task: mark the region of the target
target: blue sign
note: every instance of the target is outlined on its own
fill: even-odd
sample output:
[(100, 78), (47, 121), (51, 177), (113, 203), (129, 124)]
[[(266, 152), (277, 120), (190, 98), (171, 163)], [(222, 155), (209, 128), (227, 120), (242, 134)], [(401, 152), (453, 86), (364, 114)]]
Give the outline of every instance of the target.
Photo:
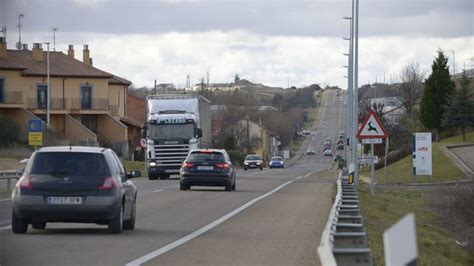
[(42, 132), (42, 125), (43, 121), (39, 119), (28, 120), (28, 132)]

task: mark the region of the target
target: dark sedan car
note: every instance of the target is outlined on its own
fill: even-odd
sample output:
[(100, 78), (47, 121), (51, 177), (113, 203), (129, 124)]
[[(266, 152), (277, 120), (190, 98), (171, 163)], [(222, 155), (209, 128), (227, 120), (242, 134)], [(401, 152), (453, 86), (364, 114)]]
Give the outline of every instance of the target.
[(110, 149), (95, 147), (64, 146), (66, 147), (48, 147), (37, 150), (32, 156), (28, 163), (23, 175), (18, 182), (12, 194), (12, 232), (17, 233), (26, 233), (29, 223), (35, 229), (44, 229), (47, 223), (52, 222), (94, 223), (107, 225), (110, 233), (121, 233), (123, 229), (134, 229), (135, 225), (137, 188), (128, 178), (141, 176), (139, 171), (133, 171), (128, 175), (117, 155)]
[(275, 156), (273, 157), (272, 157), (270, 162), (269, 163), (269, 167), (270, 169), (275, 168), (284, 168), (284, 162), (282, 158), (283, 157)]
[(191, 188), (191, 186), (224, 186), (226, 191), (231, 191), (236, 189), (236, 172), (228, 154), (225, 150), (211, 149), (199, 149), (191, 151), (183, 163), (180, 172), (180, 190), (187, 190)]

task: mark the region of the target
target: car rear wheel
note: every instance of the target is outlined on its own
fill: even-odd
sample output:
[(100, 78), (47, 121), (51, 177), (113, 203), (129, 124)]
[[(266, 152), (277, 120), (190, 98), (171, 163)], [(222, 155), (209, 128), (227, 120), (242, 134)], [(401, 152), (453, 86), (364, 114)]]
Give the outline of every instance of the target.
[(232, 190), (234, 190), (235, 192), (236, 188), (236, 183), (234, 182), (232, 186)]
[(232, 184), (230, 183), (226, 185), (225, 186), (225, 191), (232, 191)]
[(244, 171), (248, 170), (246, 169), (248, 168), (244, 167)]
[(28, 223), (25, 220), (18, 217), (17, 217), (15, 213), (13, 211), (12, 216), (12, 229), (13, 233), (19, 234), (23, 234), (27, 232), (28, 227)]
[(261, 172), (263, 169), (263, 167), (260, 167)]
[(121, 204), (120, 208), (120, 212), (119, 213), (116, 217), (109, 221), (108, 226), (108, 231), (111, 233), (118, 234), (122, 232), (123, 226), (123, 207)]
[(32, 224), (32, 228), (37, 229), (45, 229), (46, 227), (46, 222), (35, 222), (33, 223)]
[(123, 229), (128, 230), (133, 230), (135, 228), (136, 212), (136, 201), (134, 201), (132, 205), (131, 216), (132, 217), (128, 220), (123, 221)]

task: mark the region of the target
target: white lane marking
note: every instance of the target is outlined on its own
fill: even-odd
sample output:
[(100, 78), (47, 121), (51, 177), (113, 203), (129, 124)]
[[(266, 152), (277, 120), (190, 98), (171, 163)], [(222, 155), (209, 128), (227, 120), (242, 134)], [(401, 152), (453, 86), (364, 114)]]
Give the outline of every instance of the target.
[(165, 190), (163, 189), (159, 189), (157, 190), (152, 191), (154, 192), (161, 192)]
[(254, 199), (237, 208), (218, 219), (205, 226), (190, 234), (167, 245), (163, 247), (149, 253), (126, 264), (126, 266), (133, 266), (140, 265), (149, 261), (189, 241), (201, 235), (217, 226), (239, 213), (251, 206), (257, 202), (273, 194), (281, 189), (286, 186), (304, 177), (300, 176), (283, 184), (269, 192)]
[(11, 225), (6, 226), (0, 227), (0, 232), (2, 230), (6, 230), (11, 229)]
[(7, 198), (5, 199), (0, 199), (0, 202), (6, 201), (10, 201), (11, 199), (12, 198)]

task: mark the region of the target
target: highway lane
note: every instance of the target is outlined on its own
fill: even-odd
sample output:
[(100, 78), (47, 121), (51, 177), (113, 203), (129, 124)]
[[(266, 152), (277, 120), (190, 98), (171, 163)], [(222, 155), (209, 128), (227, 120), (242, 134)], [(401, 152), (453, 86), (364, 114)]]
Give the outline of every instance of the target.
[[(286, 258), (285, 262), (292, 264), (316, 264), (315, 246), (319, 243), (320, 235), (330, 207), (334, 178), (322, 177), (317, 173), (305, 176), (313, 171), (329, 168), (331, 158), (323, 156), (320, 150), (324, 138), (337, 137), (340, 127), (341, 103), (333, 91), (325, 92), (323, 105), (315, 129), (305, 141), (308, 145), (314, 145), (318, 152), (313, 157), (303, 154), (307, 147), (301, 147), (302, 157), (292, 168), (238, 171), (237, 191), (228, 193), (221, 188), (194, 188), (190, 191), (179, 191), (177, 180), (148, 181), (142, 178), (134, 181), (139, 191), (136, 229), (119, 235), (106, 235), (106, 227), (87, 224), (48, 224), (46, 231), (30, 229), (27, 235), (14, 235), (8, 230), (0, 230), (0, 265), (75, 265), (79, 264), (114, 265), (126, 264), (188, 236), (288, 182), (293, 182), (242, 210), (233, 216), (184, 244), (150, 260), (150, 264), (165, 263), (179, 265), (192, 263), (197, 264), (230, 264), (281, 264), (274, 260)], [(188, 252), (189, 244), (194, 252)], [(219, 241), (212, 242), (217, 237)], [(216, 249), (216, 245), (223, 248)]]

